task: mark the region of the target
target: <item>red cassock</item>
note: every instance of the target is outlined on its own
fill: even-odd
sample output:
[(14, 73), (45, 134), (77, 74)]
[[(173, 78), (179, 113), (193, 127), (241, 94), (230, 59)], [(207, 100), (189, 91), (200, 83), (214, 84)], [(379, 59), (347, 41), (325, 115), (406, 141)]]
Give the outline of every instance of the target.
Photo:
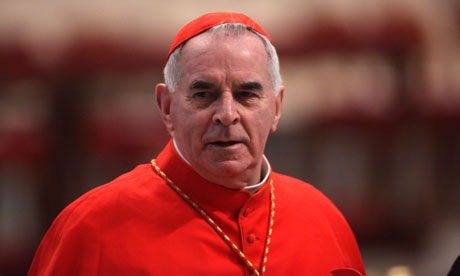
[[(139, 166), (109, 183), (94, 189), (82, 196), (64, 209), (54, 222), (42, 241), (31, 266), (29, 275), (198, 275), (217, 275), (222, 276), (251, 275), (250, 271), (211, 226), (161, 178), (149, 163)], [(264, 275), (280, 276), (284, 275), (341, 276), (366, 275), (356, 241), (344, 217), (326, 197), (310, 185), (296, 179), (272, 172), (266, 184), (252, 196), (247, 190), (229, 190), (205, 180), (181, 159), (170, 142), (159, 155), (156, 161), (159, 167), (178, 186), (205, 210), (256, 267), (260, 268), (269, 226), (270, 198), (269, 182), (273, 180), (275, 199), (274, 221)]]

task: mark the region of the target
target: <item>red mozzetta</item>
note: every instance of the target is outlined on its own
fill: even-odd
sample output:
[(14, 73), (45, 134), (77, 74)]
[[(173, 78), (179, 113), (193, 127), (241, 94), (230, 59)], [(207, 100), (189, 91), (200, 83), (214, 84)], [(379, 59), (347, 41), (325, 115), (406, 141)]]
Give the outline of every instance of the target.
[[(161, 178), (150, 164), (140, 166), (109, 183), (87, 193), (68, 206), (57, 218), (41, 243), (28, 275), (217, 275), (222, 276), (251, 275), (250, 271), (211, 226)], [(365, 275), (360, 253), (354, 237), (347, 223), (341, 214), (327, 198), (312, 186), (294, 178), (271, 172), (269, 179), (259, 191), (252, 195), (247, 190), (230, 190), (206, 181), (192, 170), (178, 155), (171, 141), (157, 158), (156, 163), (171, 180), (204, 209), (216, 223), (244, 253), (256, 268), (260, 268), (269, 225), (270, 195), (270, 181), (274, 181), (275, 211), (273, 229), (266, 265), (266, 275), (280, 276), (285, 275)]]

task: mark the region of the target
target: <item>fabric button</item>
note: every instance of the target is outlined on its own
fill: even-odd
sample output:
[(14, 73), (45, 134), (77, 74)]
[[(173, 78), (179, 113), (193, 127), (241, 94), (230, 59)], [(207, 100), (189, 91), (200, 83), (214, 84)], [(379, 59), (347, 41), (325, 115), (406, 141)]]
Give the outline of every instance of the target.
[(256, 239), (256, 236), (254, 234), (250, 234), (247, 238), (247, 241), (250, 243), (254, 243)]

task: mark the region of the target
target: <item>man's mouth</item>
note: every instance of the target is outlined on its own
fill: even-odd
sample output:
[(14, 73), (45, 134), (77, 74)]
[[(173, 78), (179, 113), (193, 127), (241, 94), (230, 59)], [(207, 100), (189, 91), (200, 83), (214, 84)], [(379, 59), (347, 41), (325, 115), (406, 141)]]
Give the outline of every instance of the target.
[(222, 147), (226, 147), (234, 145), (240, 142), (234, 141), (224, 141), (226, 142), (220, 141), (216, 141), (211, 143), (210, 144)]

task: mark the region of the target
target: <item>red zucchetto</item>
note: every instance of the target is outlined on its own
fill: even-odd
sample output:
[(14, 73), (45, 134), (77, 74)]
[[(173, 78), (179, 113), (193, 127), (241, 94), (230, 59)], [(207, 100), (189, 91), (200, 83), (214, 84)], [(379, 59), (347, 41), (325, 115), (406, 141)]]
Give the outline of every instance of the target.
[(209, 13), (201, 16), (193, 20), (180, 29), (176, 35), (173, 41), (170, 49), (167, 58), (169, 58), (170, 54), (180, 45), (184, 42), (193, 37), (215, 26), (228, 23), (239, 23), (244, 25), (256, 31), (266, 37), (273, 45), (273, 42), (269, 35), (263, 30), (261, 26), (257, 24), (254, 20), (245, 15), (240, 13), (224, 12), (217, 12), (213, 13)]

